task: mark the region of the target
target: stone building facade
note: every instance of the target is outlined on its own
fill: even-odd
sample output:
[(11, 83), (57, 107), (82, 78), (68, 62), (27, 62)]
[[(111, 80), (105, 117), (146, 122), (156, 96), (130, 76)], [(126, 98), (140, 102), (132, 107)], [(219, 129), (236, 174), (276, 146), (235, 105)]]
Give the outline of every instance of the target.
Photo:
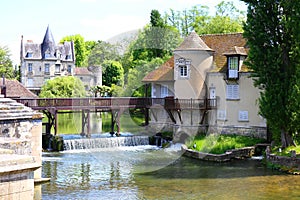
[(0, 199), (34, 199), (34, 182), (41, 180), (42, 150), (42, 114), (34, 111), (30, 108), (10, 99), (1, 97), (0, 100)]
[[(247, 57), (248, 48), (246, 44), (246, 40), (241, 33), (223, 34), (211, 34), (199, 36), (197, 33), (193, 32), (173, 51), (173, 56), (164, 64), (146, 75), (143, 80), (144, 83), (151, 87), (151, 97), (158, 98), (172, 97), (174, 100), (179, 99), (186, 103), (203, 99), (209, 100), (209, 107), (214, 107), (214, 109), (183, 109), (183, 104), (178, 110), (166, 111), (163, 106), (155, 105), (151, 107), (151, 120), (150, 124), (161, 129), (165, 127), (172, 129), (174, 133), (184, 133), (191, 136), (204, 131), (226, 134), (240, 134), (266, 138), (266, 124), (265, 119), (259, 115), (259, 111), (257, 100), (260, 94), (259, 88), (254, 87), (250, 69), (243, 63)], [(199, 107), (202, 103), (193, 105)]]
[(60, 76), (74, 75), (75, 67), (75, 58), (74, 43), (65, 41), (63, 44), (56, 44), (53, 36), (48, 25), (45, 35), (42, 43), (35, 43), (31, 40), (23, 41), (23, 37), (22, 35), (20, 56), (21, 62), (21, 83), (28, 89), (37, 95), (39, 93), (42, 86), (46, 81), (55, 77)]

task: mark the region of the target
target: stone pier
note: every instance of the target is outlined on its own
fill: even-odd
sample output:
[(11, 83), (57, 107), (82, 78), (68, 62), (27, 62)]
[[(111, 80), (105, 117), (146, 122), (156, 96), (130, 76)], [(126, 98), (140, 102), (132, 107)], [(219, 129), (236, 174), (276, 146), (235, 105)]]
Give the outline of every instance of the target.
[(0, 100), (0, 199), (34, 199), (34, 182), (41, 179), (42, 149), (42, 119), (43, 115), (34, 111), (30, 108), (10, 99), (1, 97)]

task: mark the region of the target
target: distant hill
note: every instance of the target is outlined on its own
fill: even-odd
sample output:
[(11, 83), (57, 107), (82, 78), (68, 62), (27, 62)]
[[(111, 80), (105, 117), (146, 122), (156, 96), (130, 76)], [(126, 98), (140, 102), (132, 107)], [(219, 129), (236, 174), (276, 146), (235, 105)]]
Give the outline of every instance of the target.
[(120, 47), (119, 52), (122, 56), (124, 54), (126, 50), (130, 43), (138, 37), (139, 29), (135, 29), (137, 30), (134, 30), (122, 33), (115, 36), (107, 40), (106, 42), (109, 42), (110, 44), (119, 45)]

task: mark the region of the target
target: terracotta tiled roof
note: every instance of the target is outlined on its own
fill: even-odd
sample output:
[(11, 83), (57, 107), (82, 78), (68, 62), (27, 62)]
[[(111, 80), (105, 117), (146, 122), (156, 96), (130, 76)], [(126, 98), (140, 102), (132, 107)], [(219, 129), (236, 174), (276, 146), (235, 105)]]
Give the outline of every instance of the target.
[(227, 56), (232, 55), (243, 55), (247, 56), (247, 53), (244, 47), (239, 47), (235, 46), (231, 48), (230, 49), (228, 52), (223, 53), (223, 55)]
[(199, 36), (196, 32), (193, 32), (189, 35), (188, 35), (180, 45), (179, 47), (174, 50), (184, 50), (186, 51), (191, 50), (204, 50), (209, 51), (213, 50), (209, 48), (205, 43)]
[[(21, 98), (19, 97), (26, 98), (37, 98), (37, 95), (36, 95), (29, 90), (18, 81), (16, 80), (11, 80), (5, 79), (6, 91), (6, 97), (11, 98)], [(3, 83), (1, 79), (0, 84), (2, 87), (3, 85)]]
[[(226, 55), (247, 55), (248, 49), (246, 45), (246, 39), (242, 37), (242, 33), (218, 34), (211, 34), (203, 35), (199, 37), (195, 32), (192, 32), (175, 51), (178, 50), (204, 50), (213, 51), (213, 62), (214, 67), (212, 71), (219, 72), (226, 72), (226, 67), (227, 60)], [(174, 71), (173, 73), (174, 65), (174, 57), (173, 57), (160, 67), (149, 73), (144, 77), (143, 82), (166, 81), (170, 81), (174, 80)], [(247, 67), (244, 64), (241, 71), (248, 71)]]
[(145, 76), (142, 81), (145, 82), (162, 81), (174, 81), (174, 75), (173, 71), (174, 65), (174, 56), (172, 56), (168, 61), (158, 68), (152, 71)]
[(88, 68), (84, 67), (76, 67), (75, 70), (75, 75), (90, 75), (93, 73), (89, 71)]
[[(214, 63), (215, 71), (221, 71), (226, 67), (227, 59), (225, 55), (229, 55), (231, 53), (243, 55), (247, 55), (248, 48), (247, 48), (246, 44), (246, 40), (247, 39), (243, 38), (242, 33), (233, 33), (229, 34), (212, 34), (204, 35), (200, 36), (205, 43), (212, 49), (214, 50)], [(245, 69), (245, 65), (244, 68), (242, 69)]]

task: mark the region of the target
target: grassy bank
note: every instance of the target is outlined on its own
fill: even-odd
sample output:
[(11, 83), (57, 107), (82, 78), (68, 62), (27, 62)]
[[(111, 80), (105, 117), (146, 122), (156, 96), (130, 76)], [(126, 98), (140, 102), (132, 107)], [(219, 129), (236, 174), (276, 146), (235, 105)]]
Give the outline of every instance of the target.
[(258, 143), (264, 142), (264, 140), (260, 139), (237, 135), (225, 135), (215, 134), (211, 134), (207, 136), (205, 135), (198, 135), (193, 138), (190, 139), (186, 144), (189, 149), (191, 149), (202, 152), (206, 153), (219, 154), (225, 153), (228, 150), (252, 146)]

